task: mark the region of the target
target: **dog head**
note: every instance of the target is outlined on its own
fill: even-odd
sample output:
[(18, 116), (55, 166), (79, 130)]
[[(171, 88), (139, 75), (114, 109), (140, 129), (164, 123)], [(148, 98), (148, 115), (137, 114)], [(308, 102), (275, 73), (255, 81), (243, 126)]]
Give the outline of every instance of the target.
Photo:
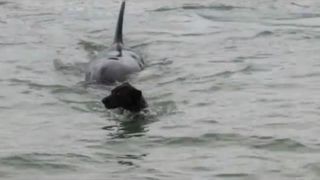
[(107, 109), (112, 109), (119, 108), (119, 107), (132, 112), (138, 112), (147, 106), (147, 105), (142, 95), (141, 91), (135, 88), (128, 83), (121, 84), (123, 85), (118, 86), (111, 91), (111, 94), (103, 99), (102, 102)]

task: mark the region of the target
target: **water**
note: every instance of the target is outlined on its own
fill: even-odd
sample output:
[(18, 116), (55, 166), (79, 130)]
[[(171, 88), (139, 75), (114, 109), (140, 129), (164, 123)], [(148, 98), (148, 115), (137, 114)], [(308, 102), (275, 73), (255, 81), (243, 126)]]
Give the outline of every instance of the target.
[[(142, 90), (150, 106), (150, 114), (132, 115), (122, 115), (105, 110), (99, 100), (109, 93), (108, 88), (83, 86), (84, 75), (78, 68), (112, 43), (119, 1), (96, 0), (92, 1), (74, 0), (56, 0), (52, 1), (34, 0), (9, 0), (0, 2), (0, 101), (0, 179), (12, 180), (23, 179), (88, 179), (129, 180), (231, 179), (243, 180), (286, 179), (317, 180), (320, 176), (319, 104), (320, 96), (320, 63), (319, 59), (320, 41), (320, 3), (316, 0), (293, 1), (277, 0), (232, 0), (222, 1), (164, 0), (160, 1), (128, 0), (125, 21), (125, 43), (142, 52), (148, 65), (144, 71), (132, 77), (130, 83)], [(67, 66), (58, 66), (60, 61)]]

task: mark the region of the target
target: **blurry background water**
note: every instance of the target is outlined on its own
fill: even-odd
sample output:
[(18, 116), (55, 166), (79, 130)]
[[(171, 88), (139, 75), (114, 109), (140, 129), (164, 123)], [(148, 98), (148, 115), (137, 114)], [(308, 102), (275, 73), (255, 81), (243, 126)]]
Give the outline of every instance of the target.
[[(203, 0), (199, 1), (189, 0), (131, 0), (127, 2), (124, 31), (126, 44), (142, 52), (147, 62), (147, 68), (129, 81), (143, 91), (153, 115), (127, 116), (105, 110), (99, 100), (110, 92), (102, 87), (87, 87), (82, 84), (85, 75), (77, 68), (79, 64), (89, 61), (95, 54), (109, 46), (112, 42), (120, 1), (116, 0), (6, 0), (0, 2), (0, 179), (12, 180), (21, 179), (82, 179), (135, 180), (148, 179), (152, 180), (211, 179), (282, 179), (320, 179), (320, 80), (320, 1), (316, 0)], [(53, 62), (62, 62), (66, 67)]]

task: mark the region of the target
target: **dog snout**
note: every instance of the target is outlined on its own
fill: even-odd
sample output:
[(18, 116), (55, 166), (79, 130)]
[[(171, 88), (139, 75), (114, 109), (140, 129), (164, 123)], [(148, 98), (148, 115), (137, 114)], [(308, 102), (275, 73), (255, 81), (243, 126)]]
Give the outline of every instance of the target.
[(117, 102), (117, 100), (116, 102), (112, 96), (108, 96), (104, 98), (103, 97), (102, 102), (107, 109), (111, 109), (116, 108), (119, 106)]
[(105, 105), (109, 104), (109, 99), (110, 98), (106, 97), (104, 98), (103, 98), (101, 102)]

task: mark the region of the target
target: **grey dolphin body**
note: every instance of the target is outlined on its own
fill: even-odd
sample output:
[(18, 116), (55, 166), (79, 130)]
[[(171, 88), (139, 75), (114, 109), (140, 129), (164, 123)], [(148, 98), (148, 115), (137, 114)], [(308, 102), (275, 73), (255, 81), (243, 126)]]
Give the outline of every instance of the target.
[(129, 49), (124, 47), (123, 40), (122, 32), (123, 26), (123, 19), (125, 7), (125, 0), (123, 0), (120, 9), (115, 35), (114, 41), (111, 47), (107, 52), (103, 54), (103, 57), (99, 57), (91, 61), (88, 66), (86, 70), (86, 81), (108, 84), (125, 81), (129, 75), (136, 72), (141, 71), (144, 65), (142, 57), (133, 51)]

